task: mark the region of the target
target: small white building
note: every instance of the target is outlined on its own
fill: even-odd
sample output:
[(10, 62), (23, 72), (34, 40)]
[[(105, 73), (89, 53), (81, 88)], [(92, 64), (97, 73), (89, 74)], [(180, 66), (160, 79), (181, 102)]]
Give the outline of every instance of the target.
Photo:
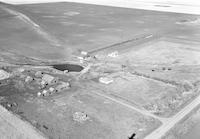
[(25, 79), (25, 82), (28, 83), (32, 82), (34, 80), (31, 76), (27, 76)]
[(10, 77), (10, 74), (7, 72), (1, 69), (0, 70), (0, 80), (2, 80), (6, 79)]
[(113, 79), (109, 77), (100, 77), (99, 80), (99, 82), (105, 84), (109, 84), (113, 82)]

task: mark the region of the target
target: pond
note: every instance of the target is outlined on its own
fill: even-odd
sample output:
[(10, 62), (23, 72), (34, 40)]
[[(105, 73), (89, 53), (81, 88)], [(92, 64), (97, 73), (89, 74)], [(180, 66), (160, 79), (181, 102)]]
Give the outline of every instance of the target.
[(79, 72), (83, 70), (83, 67), (79, 65), (73, 64), (56, 64), (51, 66), (54, 66), (52, 67), (58, 70), (63, 71), (68, 70), (70, 72)]

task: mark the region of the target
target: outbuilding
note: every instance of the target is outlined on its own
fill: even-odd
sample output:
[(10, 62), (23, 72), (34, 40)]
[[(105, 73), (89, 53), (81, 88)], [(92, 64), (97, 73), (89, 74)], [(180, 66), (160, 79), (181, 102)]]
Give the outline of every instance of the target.
[(59, 92), (63, 90), (71, 88), (70, 87), (70, 86), (69, 82), (62, 82), (62, 83), (58, 85), (55, 89), (56, 92)]

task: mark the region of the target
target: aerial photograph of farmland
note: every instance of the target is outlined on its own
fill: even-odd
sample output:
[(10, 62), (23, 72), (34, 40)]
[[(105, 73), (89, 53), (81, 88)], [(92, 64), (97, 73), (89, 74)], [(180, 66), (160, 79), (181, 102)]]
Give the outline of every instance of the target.
[(196, 14), (169, 12), (108, 6), (70, 2), (63, 2), (20, 4), (11, 4), (0, 2), (0, 139), (200, 139), (200, 133), (200, 15)]

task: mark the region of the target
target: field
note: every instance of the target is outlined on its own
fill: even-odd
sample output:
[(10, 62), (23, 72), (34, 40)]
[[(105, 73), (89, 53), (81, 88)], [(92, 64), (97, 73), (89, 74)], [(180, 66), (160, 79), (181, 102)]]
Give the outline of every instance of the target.
[[(94, 94), (91, 90), (80, 89), (83, 88), (78, 86), (73, 86), (70, 90), (58, 93), (60, 94), (44, 97), (38, 97), (37, 94), (38, 89), (35, 87), (37, 83), (33, 82), (27, 85), (28, 84), (23, 83), (22, 74), (20, 77), (12, 79), (5, 80), (1, 85), (1, 89), (0, 93), (1, 97), (1, 105), (2, 105), (11, 111), (21, 116), (23, 119), (28, 121), (34, 126), (44, 133), (50, 138), (65, 138), (66, 136), (70, 138), (86, 138), (90, 139), (94, 138), (125, 138), (132, 135), (133, 133), (137, 133), (137, 136), (141, 138), (145, 136), (159, 126), (161, 123), (157, 120), (151, 117), (147, 116), (141, 114), (136, 111), (131, 110), (121, 105)], [(87, 114), (87, 118), (83, 121), (77, 121), (72, 117), (78, 112)]]
[[(0, 103), (12, 116), (34, 128), (37, 133), (51, 139), (130, 139), (155, 139), (164, 137), (170, 131), (176, 128), (176, 125), (183, 121), (193, 112), (200, 103), (200, 58), (199, 37), (200, 33), (199, 26), (199, 16), (195, 15), (140, 10), (73, 3), (62, 3), (37, 4), (23, 5), (11, 5), (0, 3), (0, 70)], [(7, 129), (12, 129), (5, 120), (5, 116), (3, 121), (1, 118), (0, 121)], [(15, 127), (12, 132), (12, 136), (18, 138), (19, 135)], [(1, 132), (6, 136), (5, 132), (2, 127)]]

